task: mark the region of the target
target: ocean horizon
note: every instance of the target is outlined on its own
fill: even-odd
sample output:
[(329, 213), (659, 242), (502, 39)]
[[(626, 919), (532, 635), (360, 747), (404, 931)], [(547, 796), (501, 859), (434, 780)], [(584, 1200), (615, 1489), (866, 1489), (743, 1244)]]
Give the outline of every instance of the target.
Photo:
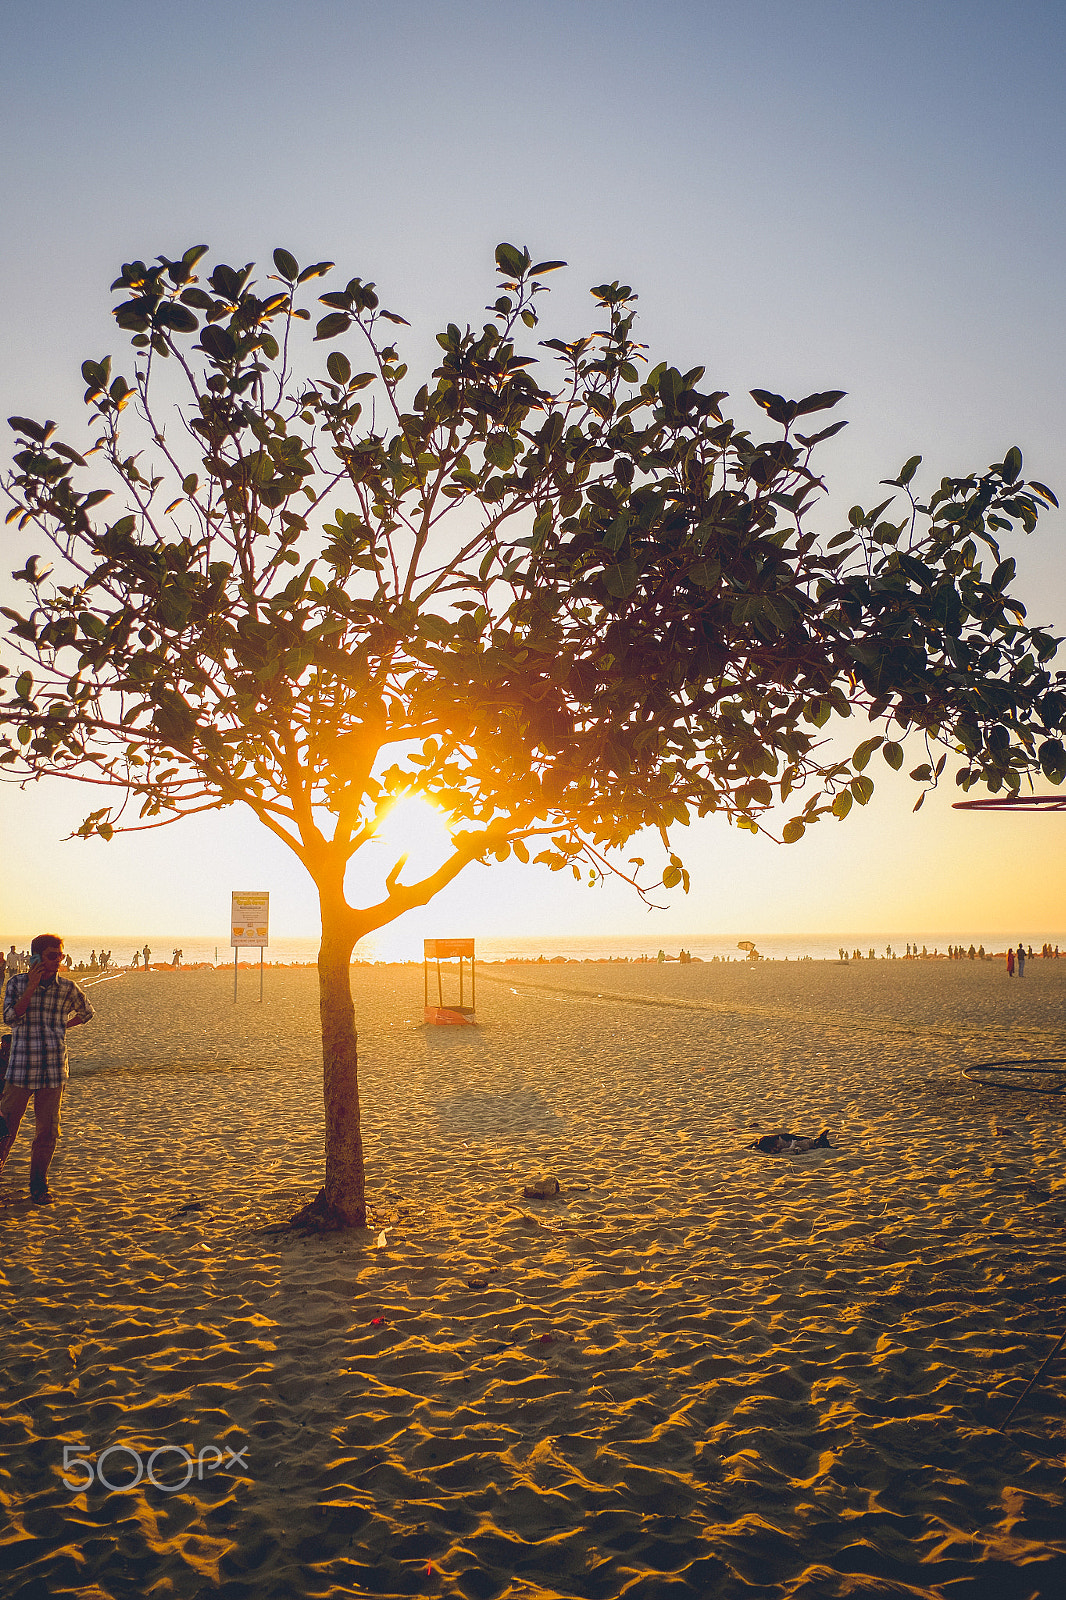
[[(741, 928), (735, 932), (700, 934), (659, 931), (645, 935), (474, 936), (477, 960), (490, 963), (510, 960), (631, 961), (656, 958), (660, 950), (676, 961), (682, 949), (701, 961), (747, 960), (742, 943), (750, 941), (765, 960), (838, 960), (841, 948), (851, 956), (858, 949), (863, 959), (905, 955), (907, 947), (944, 956), (949, 946), (984, 948), (987, 954), (1002, 952), (1022, 939), (1038, 953), (1045, 943), (1066, 951), (1066, 930), (988, 930), (928, 931), (919, 928), (910, 934), (843, 931), (839, 933), (765, 934)], [(104, 933), (96, 937), (76, 935), (65, 938), (65, 948), (75, 964), (88, 961), (94, 952), (110, 951), (113, 966), (126, 967), (147, 942), (153, 964), (171, 964), (175, 950), (182, 951), (182, 964), (233, 965), (234, 953), (226, 936), (148, 933), (142, 937)], [(388, 927), (360, 942), (352, 956), (355, 963), (392, 963), (422, 960), (422, 937)], [(277, 935), (263, 952), (264, 964), (315, 964), (319, 937)], [(8, 934), (2, 941), (3, 949), (27, 950), (33, 934)], [(259, 964), (258, 947), (243, 947), (238, 960)], [(437, 929), (436, 937), (470, 937), (469, 929)]]

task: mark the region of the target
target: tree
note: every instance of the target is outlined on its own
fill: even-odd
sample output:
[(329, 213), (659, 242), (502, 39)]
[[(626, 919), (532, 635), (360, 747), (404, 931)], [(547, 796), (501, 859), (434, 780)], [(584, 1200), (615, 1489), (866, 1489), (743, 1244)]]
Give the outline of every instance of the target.
[[(381, 307), (374, 285), (357, 278), (324, 293), (313, 341), (302, 296), (333, 268), (274, 251), (274, 275), (258, 286), (251, 266), (200, 268), (207, 247), (122, 267), (115, 321), (133, 336), (132, 381), (103, 358), (82, 364), (93, 437), (85, 454), (57, 438), (54, 423), (11, 417), (18, 444), (5, 483), (14, 522), (42, 533), (58, 563), (53, 572), (33, 555), (17, 575), (31, 595), (24, 610), (5, 609), (16, 661), (0, 763), (18, 781), (54, 773), (119, 789), (122, 798), (93, 811), (79, 832), (104, 836), (239, 802), (296, 852), (318, 886), (326, 1148), (325, 1186), (310, 1211), (324, 1224), (366, 1220), (350, 959), (359, 939), (430, 898), (472, 861), (513, 854), (594, 879), (616, 870), (647, 895), (644, 861), (619, 854), (639, 829), (659, 829), (667, 852), (663, 885), (689, 884), (670, 827), (717, 810), (753, 832), (769, 807), (807, 790), (782, 838), (870, 799), (873, 751), (898, 768), (909, 729), (960, 753), (959, 781), (1015, 791), (1032, 769), (1062, 781), (1064, 686), (1049, 670), (1058, 640), (1026, 625), (996, 538), (1056, 502), (1045, 485), (1023, 482), (1016, 448), (984, 474), (943, 481), (923, 503), (912, 492), (919, 456), (890, 481), (892, 494), (826, 541), (808, 526), (822, 487), (811, 457), (844, 423), (799, 431), (843, 398), (838, 390), (794, 401), (752, 390), (776, 437), (758, 441), (723, 414), (724, 393), (700, 388), (704, 369), (649, 364), (633, 336), (635, 294), (617, 281), (593, 289), (598, 325), (586, 335), (519, 348), (536, 329), (546, 277), (561, 266), (504, 243), (495, 254), (501, 281), (482, 330), (451, 324), (438, 336), (439, 362), (423, 384), (410, 377), (392, 338), (404, 319)], [(344, 891), (347, 867), (403, 792), (433, 796), (451, 816), (453, 851), (433, 874), (410, 883), (397, 861), (378, 904), (351, 906)], [(818, 732), (856, 708), (884, 728), (843, 757)], [(926, 786), (940, 776), (947, 753), (913, 770)], [(313, 343), (334, 344), (321, 364)]]

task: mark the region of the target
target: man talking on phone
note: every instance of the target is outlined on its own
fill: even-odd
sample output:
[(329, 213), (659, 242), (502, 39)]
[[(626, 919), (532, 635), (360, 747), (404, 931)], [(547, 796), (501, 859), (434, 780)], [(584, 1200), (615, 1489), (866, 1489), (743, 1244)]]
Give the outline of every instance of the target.
[(29, 1100), (33, 1096), (35, 1128), (30, 1161), (30, 1199), (39, 1205), (54, 1198), (48, 1184), (48, 1169), (59, 1138), (61, 1101), (69, 1072), (66, 1029), (89, 1021), (95, 1012), (80, 987), (59, 971), (64, 959), (62, 938), (53, 934), (41, 934), (32, 940), (30, 970), (10, 977), (4, 992), (3, 1020), (12, 1030), (10, 1053), (0, 1108), (0, 1173), (15, 1139)]

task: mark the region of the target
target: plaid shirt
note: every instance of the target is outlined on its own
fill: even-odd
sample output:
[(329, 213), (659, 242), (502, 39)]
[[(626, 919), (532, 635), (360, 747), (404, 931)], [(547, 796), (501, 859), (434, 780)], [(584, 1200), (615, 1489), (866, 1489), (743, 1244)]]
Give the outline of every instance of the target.
[(94, 1016), (93, 1009), (83, 991), (70, 979), (58, 974), (53, 981), (37, 985), (22, 1019), (15, 1019), (14, 1011), (27, 986), (29, 973), (18, 973), (9, 978), (4, 991), (3, 1018), (12, 1029), (11, 1048), (6, 1077), (7, 1084), (33, 1089), (60, 1088), (70, 1074), (65, 1036), (68, 1018), (75, 1014), (87, 1022)]

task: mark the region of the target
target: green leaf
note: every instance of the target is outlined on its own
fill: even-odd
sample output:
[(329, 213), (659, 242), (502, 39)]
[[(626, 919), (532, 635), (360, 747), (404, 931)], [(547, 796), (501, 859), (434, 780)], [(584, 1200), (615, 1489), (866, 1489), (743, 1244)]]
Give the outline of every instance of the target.
[(668, 889), (677, 886), (682, 880), (682, 872), (680, 868), (671, 864), (664, 871), (662, 878), (663, 887)]
[(721, 563), (716, 560), (710, 560), (695, 563), (688, 569), (687, 576), (689, 580), (704, 588), (712, 588), (719, 582), (721, 575)]
[(508, 433), (494, 431), (486, 440), (484, 453), (487, 461), (493, 466), (502, 471), (508, 471), (513, 464), (518, 447)]
[(859, 804), (865, 806), (874, 793), (874, 785), (871, 779), (863, 774), (851, 780), (849, 786), (850, 790)]
[(882, 747), (882, 755), (889, 766), (894, 770), (899, 770), (903, 764), (904, 754), (902, 746), (894, 742), (886, 742)]
[(195, 332), (199, 325), (197, 317), (186, 306), (175, 303), (161, 308), (157, 316), (157, 323), (168, 326), (179, 332)]
[(786, 427), (792, 422), (797, 414), (797, 403), (788, 401), (781, 396), (762, 389), (754, 389), (750, 391), (752, 397), (767, 413), (771, 419)]
[(791, 627), (795, 619), (795, 615), (791, 606), (783, 596), (777, 595), (766, 595), (761, 597), (763, 614), (770, 619), (779, 633), (786, 633)]
[(343, 386), (347, 384), (351, 376), (351, 363), (342, 351), (334, 351), (329, 354), (326, 364), (327, 371), (336, 384)]
[(514, 245), (504, 242), (498, 245), (495, 254), (496, 263), (499, 271), (511, 278), (521, 278), (531, 263), (531, 258), (528, 251), (519, 251)]
[(861, 772), (867, 766), (872, 755), (883, 743), (883, 736), (876, 736), (860, 743), (852, 758), (852, 764), (856, 771)]
[(54, 428), (54, 424), (43, 426), (30, 419), (19, 416), (12, 416), (7, 419), (10, 427), (17, 432), (23, 433), (41, 444), (46, 443), (50, 433)]
[(144, 301), (139, 300), (127, 302), (115, 308), (113, 315), (118, 326), (125, 330), (143, 334), (151, 325), (149, 317), (146, 313)]
[(609, 594), (617, 598), (625, 598), (634, 591), (639, 581), (639, 568), (635, 561), (630, 560), (608, 567), (602, 574), (604, 586)]
[(295, 258), (287, 251), (280, 247), (273, 250), (273, 258), (274, 264), (280, 276), (290, 283), (295, 282), (299, 275), (299, 267)]
[(834, 797), (831, 809), (833, 814), (839, 819), (843, 820), (848, 814), (852, 808), (853, 800), (852, 794), (846, 791), (842, 791)]
[(897, 481), (901, 486), (906, 486), (913, 478), (923, 459), (921, 455), (915, 455), (908, 459), (900, 471)]
[(182, 303), (194, 307), (199, 310), (209, 313), (213, 312), (215, 303), (212, 297), (197, 287), (190, 287), (183, 290), (180, 297)]
[(630, 520), (628, 512), (624, 512), (609, 524), (601, 536), (601, 541), (605, 548), (612, 553), (617, 553), (628, 537)]
[(20, 699), (27, 700), (31, 693), (33, 682), (32, 673), (25, 671), (17, 677), (15, 684), (15, 690), (16, 694)]
[(658, 389), (659, 398), (668, 409), (676, 408), (678, 397), (683, 387), (681, 374), (675, 369), (670, 367), (665, 367), (659, 378)]
[(893, 497), (889, 497), (883, 501), (866, 513), (864, 519), (867, 527), (873, 527), (877, 522), (882, 513), (892, 502)]
[(807, 415), (820, 410), (830, 409), (846, 396), (846, 391), (828, 391), (810, 395), (795, 404), (795, 416)]
[(334, 267), (335, 263), (331, 261), (323, 261), (304, 268), (298, 275), (297, 281), (300, 285), (313, 278), (323, 276), (329, 272)]
[(798, 441), (809, 448), (812, 448), (818, 444), (834, 436), (845, 428), (848, 424), (846, 420), (841, 420), (824, 428), (813, 435), (805, 435), (798, 432), (794, 435)]
[(1058, 785), (1066, 775), (1066, 751), (1061, 740), (1053, 739), (1042, 743), (1037, 753), (1042, 772), (1048, 780)]
[(318, 321), (315, 337), (316, 341), (327, 340), (336, 337), (347, 330), (351, 324), (351, 317), (341, 312), (334, 312)]
[(782, 831), (782, 839), (785, 844), (797, 843), (804, 835), (806, 826), (802, 818), (793, 818), (786, 823)]
[(1022, 455), (1020, 450), (1015, 446), (1008, 451), (1002, 465), (1002, 475), (1007, 482), (1015, 482), (1021, 473), (1022, 465)]
[(552, 530), (553, 522), (553, 512), (551, 506), (547, 505), (540, 511), (535, 519), (532, 532), (532, 549), (538, 550)]
[(229, 331), (217, 325), (209, 325), (200, 332), (200, 347), (216, 362), (230, 362), (236, 357), (236, 344)]

